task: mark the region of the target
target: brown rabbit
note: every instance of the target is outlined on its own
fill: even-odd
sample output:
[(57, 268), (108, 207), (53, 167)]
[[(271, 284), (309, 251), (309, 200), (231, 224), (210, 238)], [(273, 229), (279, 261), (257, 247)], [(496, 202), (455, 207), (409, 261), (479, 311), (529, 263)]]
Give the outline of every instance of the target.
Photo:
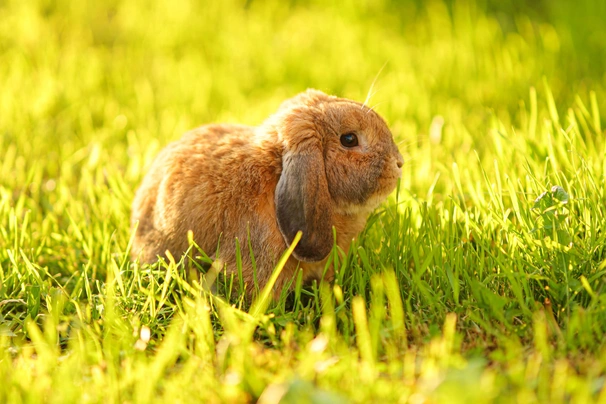
[(320, 279), (333, 244), (333, 225), (336, 230), (338, 246), (347, 252), (352, 239), (364, 228), (368, 216), (394, 189), (401, 174), (402, 158), (383, 119), (370, 108), (354, 101), (327, 95), (317, 90), (308, 90), (284, 102), (275, 114), (258, 127), (220, 124), (203, 126), (187, 133), (183, 138), (169, 145), (159, 154), (138, 190), (133, 204), (132, 225), (138, 223), (132, 251), (133, 260), (138, 257), (144, 262), (154, 262), (167, 251), (179, 258), (188, 248), (187, 232), (191, 229), (196, 243), (206, 252), (218, 251), (216, 258), (225, 263), (228, 271), (236, 271), (236, 237), (243, 247), (242, 272), (248, 291), (252, 291), (253, 269), (247, 246), (249, 237), (257, 267), (257, 279), (261, 288), (266, 284), (277, 261), (300, 229), (303, 235), (274, 287), (277, 294), (301, 267), (304, 280)]

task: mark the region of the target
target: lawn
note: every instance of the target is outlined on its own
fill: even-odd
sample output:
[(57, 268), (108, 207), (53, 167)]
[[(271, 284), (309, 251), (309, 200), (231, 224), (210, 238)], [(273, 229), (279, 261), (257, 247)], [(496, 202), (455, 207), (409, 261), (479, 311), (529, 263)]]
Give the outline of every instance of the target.
[[(302, 403), (389, 402), (434, 403), (547, 402), (606, 402), (606, 59), (606, 1), (537, 0), (533, 2), (485, 0), (250, 1), (139, 0), (0, 0), (0, 403), (217, 402)], [(400, 186), (374, 214), (348, 254), (333, 248), (334, 284), (295, 285), (294, 291), (274, 302), (264, 295), (251, 302), (235, 294), (238, 278), (220, 277), (210, 294), (206, 274), (177, 260), (149, 265), (130, 262), (130, 205), (137, 187), (158, 150), (187, 130), (209, 122), (261, 123), (282, 101), (309, 87), (363, 102), (365, 98), (388, 121), (405, 160)]]

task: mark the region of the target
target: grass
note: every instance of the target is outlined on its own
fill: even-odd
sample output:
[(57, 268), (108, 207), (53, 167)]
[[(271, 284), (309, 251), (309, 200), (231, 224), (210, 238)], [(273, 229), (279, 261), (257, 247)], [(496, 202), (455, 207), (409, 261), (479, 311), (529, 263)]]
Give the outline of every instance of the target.
[[(0, 316), (0, 402), (261, 402), (606, 402), (606, 277), (606, 142), (603, 124), (606, 113), (606, 35), (601, 18), (605, 5), (596, 1), (540, 1), (531, 6), (516, 1), (336, 2), (222, 1), (218, 2), (111, 0), (89, 4), (64, 0), (4, 1), (0, 5)], [(371, 103), (388, 120), (407, 162), (399, 189), (374, 215), (348, 255), (333, 250), (332, 261), (337, 271), (335, 283), (303, 287), (273, 303), (266, 297), (251, 304), (236, 296), (222, 298), (210, 294), (199, 273), (173, 261), (144, 266), (128, 261), (130, 202), (144, 171), (160, 148), (186, 130), (206, 122), (260, 123), (282, 100), (310, 86), (363, 102), (376, 77)], [(219, 281), (219, 295), (228, 296), (233, 278)]]

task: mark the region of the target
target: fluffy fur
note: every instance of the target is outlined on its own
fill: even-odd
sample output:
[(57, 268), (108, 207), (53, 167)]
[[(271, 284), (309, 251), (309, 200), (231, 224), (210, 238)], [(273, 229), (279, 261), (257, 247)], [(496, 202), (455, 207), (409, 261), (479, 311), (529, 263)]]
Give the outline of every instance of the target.
[[(302, 268), (304, 279), (320, 278), (333, 243), (332, 226), (336, 229), (338, 246), (347, 252), (352, 239), (364, 228), (369, 213), (396, 187), (403, 160), (383, 119), (371, 109), (357, 102), (328, 95), (316, 90), (309, 90), (284, 102), (275, 114), (258, 127), (219, 124), (203, 126), (185, 134), (183, 138), (167, 146), (155, 160), (137, 192), (132, 209), (132, 225), (138, 224), (131, 257), (152, 263), (167, 250), (178, 258), (188, 248), (187, 231), (193, 231), (195, 241), (206, 253), (215, 252), (221, 239), (217, 258), (226, 263), (228, 271), (235, 271), (236, 253), (234, 238), (238, 238), (243, 246), (243, 275), (250, 289), (253, 279), (252, 263), (246, 250), (249, 235), (257, 267), (257, 279), (261, 287), (265, 285), (277, 261), (300, 229), (304, 233), (275, 287), (277, 294), (298, 269)], [(344, 147), (339, 140), (342, 134), (355, 133), (360, 145), (350, 148)]]

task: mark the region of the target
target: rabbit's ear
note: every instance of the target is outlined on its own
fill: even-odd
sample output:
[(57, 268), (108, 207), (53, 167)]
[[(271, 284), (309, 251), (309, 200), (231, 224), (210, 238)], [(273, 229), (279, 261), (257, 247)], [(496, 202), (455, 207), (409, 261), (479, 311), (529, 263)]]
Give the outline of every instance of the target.
[(314, 147), (305, 147), (295, 152), (287, 152), (283, 157), (283, 169), (276, 188), (275, 200), (277, 220), (280, 230), (289, 246), (298, 231), (302, 231), (302, 237), (294, 251), (294, 256), (301, 261), (314, 262), (323, 260), (330, 252), (333, 246), (332, 225), (332, 204), (326, 177), (322, 150), (321, 145)]

